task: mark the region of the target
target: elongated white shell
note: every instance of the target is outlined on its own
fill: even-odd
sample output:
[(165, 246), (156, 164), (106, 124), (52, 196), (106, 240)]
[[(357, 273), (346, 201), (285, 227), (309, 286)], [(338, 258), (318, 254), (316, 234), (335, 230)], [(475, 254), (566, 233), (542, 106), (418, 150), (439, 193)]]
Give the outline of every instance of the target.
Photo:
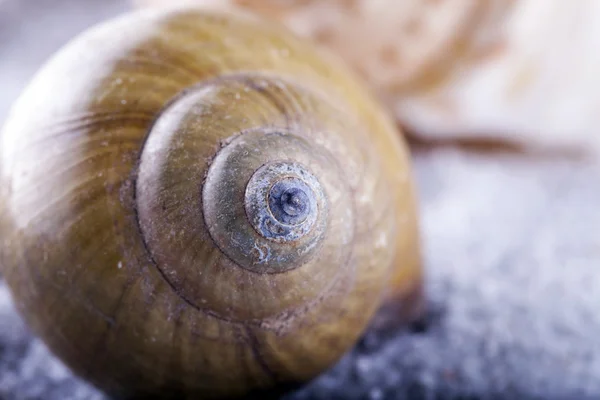
[[(274, 17), (300, 35), (307, 36), (331, 48), (347, 60), (372, 86), (389, 105), (399, 120), (415, 134), (429, 139), (442, 139), (459, 137), (504, 139), (543, 148), (583, 148), (600, 153), (600, 134), (595, 133), (600, 123), (600, 1), (594, 0), (329, 0), (280, 1), (274, 0), (177, 0), (182, 3), (221, 8), (243, 7)], [(165, 0), (133, 0), (139, 5), (174, 4)]]

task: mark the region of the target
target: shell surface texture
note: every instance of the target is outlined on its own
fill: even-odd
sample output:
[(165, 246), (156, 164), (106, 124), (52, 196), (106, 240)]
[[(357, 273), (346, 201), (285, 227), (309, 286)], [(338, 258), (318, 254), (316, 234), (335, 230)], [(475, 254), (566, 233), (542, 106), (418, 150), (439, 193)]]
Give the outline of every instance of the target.
[(131, 13), (87, 31), (66, 45), (40, 70), (15, 105), (0, 137), (0, 265), (16, 304), (29, 326), (72, 370), (110, 394), (121, 397), (228, 398), (278, 390), (304, 383), (332, 365), (354, 344), (384, 304), (395, 304), (396, 319), (409, 319), (418, 312), (421, 284), (417, 219), (409, 155), (393, 121), (339, 60), (279, 27), (251, 16), (174, 9)]

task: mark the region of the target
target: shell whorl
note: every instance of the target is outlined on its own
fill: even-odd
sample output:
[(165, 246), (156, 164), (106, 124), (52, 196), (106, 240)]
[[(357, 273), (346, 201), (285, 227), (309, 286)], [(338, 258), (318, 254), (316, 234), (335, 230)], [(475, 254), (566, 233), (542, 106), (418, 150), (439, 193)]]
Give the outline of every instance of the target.
[[(346, 172), (340, 163), (334, 124), (344, 124), (344, 118), (322, 97), (289, 81), (259, 74), (238, 74), (207, 81), (173, 101), (158, 117), (142, 149), (136, 188), (136, 200), (141, 231), (155, 264), (176, 291), (191, 304), (228, 320), (245, 320), (272, 317), (281, 312), (306, 307), (326, 295), (328, 288), (354, 267), (350, 261), (354, 231), (354, 206)], [(240, 279), (252, 281), (242, 295), (232, 296)], [(216, 280), (221, 290), (213, 291)], [(277, 287), (288, 287), (284, 294)], [(289, 195), (297, 204), (290, 204)]]
[[(319, 248), (328, 226), (328, 204), (325, 192), (318, 180), (308, 168), (297, 161), (300, 156), (305, 161), (312, 161), (309, 152), (312, 147), (299, 136), (277, 132), (266, 133), (253, 131), (235, 139), (215, 157), (208, 172), (203, 191), (205, 219), (212, 238), (222, 251), (244, 268), (259, 273), (274, 273), (287, 271), (309, 261)], [(275, 149), (285, 149), (288, 158), (269, 160), (268, 153)], [(249, 160), (244, 159), (244, 155), (254, 151), (259, 162), (248, 168)], [(297, 204), (292, 204), (285, 196), (294, 196)], [(255, 167), (264, 160), (264, 164)], [(241, 179), (241, 184), (235, 184)]]

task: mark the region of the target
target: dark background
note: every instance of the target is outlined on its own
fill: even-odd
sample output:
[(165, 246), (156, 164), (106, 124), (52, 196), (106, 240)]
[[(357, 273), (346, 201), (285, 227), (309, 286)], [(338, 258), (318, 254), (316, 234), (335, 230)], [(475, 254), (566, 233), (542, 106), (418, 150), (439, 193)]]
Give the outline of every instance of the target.
[[(600, 163), (566, 156), (543, 156), (508, 150), (483, 151), (444, 145), (428, 146), (412, 144), (413, 156), (420, 197), (424, 255), (430, 312), (425, 321), (409, 329), (388, 334), (372, 331), (333, 369), (289, 398), (419, 399), (600, 399)], [(85, 28), (128, 9), (127, 2), (113, 0), (0, 0), (0, 125), (5, 119), (11, 104), (39, 66), (61, 45)], [(40, 341), (32, 338), (14, 310), (7, 288), (0, 279), (0, 399), (88, 400), (105, 397), (70, 374), (69, 370), (51, 356)]]

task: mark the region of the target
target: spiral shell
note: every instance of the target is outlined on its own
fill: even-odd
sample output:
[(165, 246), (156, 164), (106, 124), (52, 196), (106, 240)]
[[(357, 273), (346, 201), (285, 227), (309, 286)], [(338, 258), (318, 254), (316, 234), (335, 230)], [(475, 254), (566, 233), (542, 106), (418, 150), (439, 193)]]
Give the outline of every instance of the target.
[(232, 397), (304, 382), (331, 365), (356, 341), (382, 303), (394, 298), (399, 320), (417, 313), (421, 279), (414, 194), (407, 151), (389, 118), (338, 61), (277, 27), (248, 16), (206, 13), (196, 10), (133, 13), (84, 33), (65, 47), (40, 71), (14, 108), (0, 140), (0, 173), (2, 204), (0, 261), (17, 305), (32, 329), (76, 372), (108, 392), (121, 396)]

